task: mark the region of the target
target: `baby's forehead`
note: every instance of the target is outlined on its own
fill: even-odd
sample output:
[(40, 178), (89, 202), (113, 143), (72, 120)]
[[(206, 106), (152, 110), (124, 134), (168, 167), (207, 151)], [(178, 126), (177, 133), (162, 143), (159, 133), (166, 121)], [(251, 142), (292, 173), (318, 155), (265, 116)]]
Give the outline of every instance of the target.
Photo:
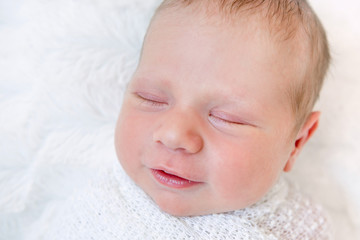
[[(171, 76), (164, 74), (169, 78), (176, 78), (180, 74), (186, 73), (186, 76), (181, 76), (185, 79), (190, 78), (195, 78), (194, 80), (206, 78), (219, 80), (212, 82), (222, 89), (227, 86), (220, 86), (218, 82), (226, 84), (236, 84), (235, 79), (249, 79), (249, 81), (256, 81), (253, 79), (274, 79), (280, 82), (283, 77), (296, 76), (302, 75), (292, 71), (300, 64), (292, 63), (296, 59), (290, 51), (294, 48), (279, 47), (273, 40), (263, 36), (262, 31), (255, 25), (251, 27), (247, 26), (243, 28), (240, 26), (213, 26), (211, 22), (203, 23), (198, 23), (201, 16), (191, 16), (178, 12), (166, 16), (162, 16), (154, 21), (152, 28), (146, 38), (141, 62), (140, 63), (141, 69), (145, 69), (162, 72), (166, 70), (176, 74), (177, 76)], [(225, 79), (234, 79), (234, 82), (224, 82)], [(181, 69), (187, 69), (183, 73)], [(184, 19), (178, 20), (185, 15)], [(202, 68), (202, 72), (197, 70)], [(154, 66), (154, 62), (158, 63)], [(231, 90), (231, 85), (228, 86)]]
[[(232, 33), (234, 37), (239, 33), (244, 33), (249, 35), (249, 37), (258, 37), (263, 38), (267, 41), (283, 51), (287, 51), (294, 61), (298, 61), (298, 65), (303, 65), (308, 62), (309, 54), (311, 46), (307, 32), (303, 25), (301, 17), (302, 14), (300, 8), (294, 6), (294, 1), (269, 1), (269, 4), (263, 4), (264, 1), (193, 1), (180, 0), (178, 1), (164, 1), (172, 4), (164, 4), (164, 7), (160, 7), (156, 13), (153, 21), (159, 18), (164, 18), (176, 14), (179, 25), (188, 19), (189, 15), (197, 15), (198, 22), (193, 24), (206, 25), (218, 30), (219, 33), (226, 32)], [(274, 2), (283, 2), (289, 4), (282, 7), (271, 4)], [(226, 5), (227, 2), (240, 2), (243, 4), (235, 5)], [(171, 31), (171, 26), (167, 25), (161, 25), (162, 28), (167, 28)]]
[[(296, 27), (287, 26), (286, 28), (282, 27), (280, 21), (276, 18), (271, 19), (268, 15), (270, 10), (262, 8), (256, 11), (249, 9), (245, 11), (235, 14), (228, 10), (221, 9), (215, 4), (209, 4), (207, 8), (199, 8), (204, 6), (200, 4), (194, 4), (194, 6), (180, 6), (162, 9), (158, 12), (152, 21), (157, 21), (163, 18), (163, 22), (167, 23), (166, 18), (176, 15), (177, 25), (189, 20), (189, 16), (196, 16), (193, 24), (201, 27), (193, 30), (202, 35), (202, 27), (205, 29), (212, 29), (212, 31), (218, 31), (218, 35), (229, 34), (235, 41), (238, 35), (246, 35), (250, 42), (255, 38), (264, 40), (262, 42), (267, 45), (269, 49), (273, 49), (275, 55), (280, 59), (285, 57), (289, 64), (288, 68), (301, 68), (303, 71), (309, 60), (309, 41), (304, 30), (300, 26)], [(171, 31), (173, 26), (166, 24), (151, 24), (150, 31), (157, 27)], [(204, 30), (205, 34), (209, 30)], [(210, 38), (215, 36), (207, 36)], [(243, 45), (243, 42), (238, 43)]]

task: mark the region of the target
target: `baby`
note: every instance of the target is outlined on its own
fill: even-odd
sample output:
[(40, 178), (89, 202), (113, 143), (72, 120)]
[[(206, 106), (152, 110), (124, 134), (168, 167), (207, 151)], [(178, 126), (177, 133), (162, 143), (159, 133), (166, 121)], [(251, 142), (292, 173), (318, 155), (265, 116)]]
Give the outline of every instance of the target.
[(118, 163), (88, 190), (76, 196), (71, 204), (70, 217), (62, 220), (63, 226), (53, 239), (192, 239), (329, 239), (326, 220), (321, 210), (295, 190), (281, 175), (291, 170), (299, 153), (318, 126), (319, 112), (312, 111), (329, 64), (329, 51), (325, 34), (320, 22), (305, 0), (212, 0), (165, 0), (157, 10), (146, 35), (138, 67), (127, 87), (115, 134), (115, 143), (117, 155), (122, 167)]

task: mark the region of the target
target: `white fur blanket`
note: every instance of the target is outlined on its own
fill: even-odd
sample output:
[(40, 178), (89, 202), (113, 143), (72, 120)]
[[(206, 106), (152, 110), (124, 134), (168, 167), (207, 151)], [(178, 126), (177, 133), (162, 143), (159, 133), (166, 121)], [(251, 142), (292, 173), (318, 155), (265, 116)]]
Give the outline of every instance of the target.
[[(60, 203), (75, 191), (83, 186), (99, 169), (115, 160), (113, 141), (114, 126), (121, 104), (122, 92), (136, 65), (143, 37), (152, 12), (160, 0), (0, 0), (0, 239), (26, 239), (46, 226), (47, 221), (57, 210), (54, 206)], [(360, 240), (360, 161), (360, 126), (359, 67), (360, 31), (358, 27), (360, 6), (359, 1), (313, 0), (311, 2), (327, 29), (334, 59), (332, 67), (317, 107), (323, 112), (319, 130), (302, 154), (290, 176), (295, 179), (303, 190), (325, 206), (331, 216), (336, 239)]]

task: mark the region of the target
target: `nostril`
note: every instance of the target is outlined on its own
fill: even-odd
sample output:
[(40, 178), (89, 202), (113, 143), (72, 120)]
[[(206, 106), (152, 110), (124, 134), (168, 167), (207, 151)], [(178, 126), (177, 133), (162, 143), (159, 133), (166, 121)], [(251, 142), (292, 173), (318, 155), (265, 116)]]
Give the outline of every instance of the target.
[(180, 152), (179, 153), (183, 152), (187, 152), (187, 150), (185, 148), (179, 147), (173, 150), (176, 152)]

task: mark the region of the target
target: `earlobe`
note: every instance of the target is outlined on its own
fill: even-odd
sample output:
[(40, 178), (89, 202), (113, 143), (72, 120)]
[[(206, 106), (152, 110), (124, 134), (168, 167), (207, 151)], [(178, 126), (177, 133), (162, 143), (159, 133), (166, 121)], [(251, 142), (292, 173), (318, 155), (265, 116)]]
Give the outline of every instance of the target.
[(320, 114), (321, 113), (317, 111), (311, 113), (297, 135), (294, 144), (293, 149), (287, 162), (283, 170), (287, 172), (291, 171), (296, 159), (303, 147), (306, 143), (312, 136), (316, 130), (318, 126)]

